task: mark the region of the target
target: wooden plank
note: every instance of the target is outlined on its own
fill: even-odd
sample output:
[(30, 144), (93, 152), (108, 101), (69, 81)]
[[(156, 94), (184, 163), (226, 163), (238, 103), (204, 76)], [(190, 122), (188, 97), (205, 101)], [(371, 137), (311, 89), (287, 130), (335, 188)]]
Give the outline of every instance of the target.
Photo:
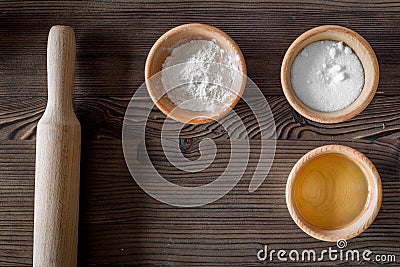
[(322, 4), (317, 1), (290, 2), (251, 3), (216, 1), (215, 3), (170, 1), (161, 5), (156, 2), (139, 1), (134, 3), (123, 1), (113, 4), (107, 2), (93, 3), (89, 1), (78, 2), (41, 3), (31, 2), (22, 4), (17, 2), (1, 4), (0, 29), (0, 71), (2, 75), (0, 82), (0, 95), (20, 95), (27, 90), (30, 95), (46, 96), (46, 45), (48, 31), (52, 25), (63, 23), (74, 27), (77, 40), (77, 57), (75, 87), (75, 95), (100, 96), (131, 96), (134, 90), (144, 82), (144, 65), (147, 54), (154, 42), (167, 30), (181, 24), (192, 22), (207, 23), (220, 28), (232, 36), (242, 49), (247, 62), (249, 75), (257, 84), (265, 94), (281, 94), (279, 73), (283, 56), (292, 41), (307, 29), (324, 24), (339, 24), (357, 31), (368, 40), (376, 52), (380, 65), (381, 78), (378, 94), (398, 94), (400, 85), (400, 55), (398, 41), (396, 34), (400, 19), (398, 15), (400, 7), (396, 2), (371, 3), (332, 1)]
[[(400, 96), (376, 96), (373, 101), (364, 112), (352, 119), (343, 123), (328, 125), (319, 124), (306, 119), (293, 110), (283, 96), (266, 96), (275, 119), (277, 139), (307, 140), (327, 140), (360, 139), (374, 140), (400, 138)], [(75, 97), (74, 102), (76, 113), (82, 124), (84, 139), (120, 139), (122, 135), (122, 125), (126, 109), (130, 98), (107, 97)], [(47, 100), (45, 97), (31, 97), (22, 96), (18, 97), (0, 97), (0, 139), (35, 139), (37, 122), (44, 111)], [(223, 128), (216, 123), (210, 123), (205, 125), (191, 126), (185, 126), (181, 133), (181, 138), (190, 139), (207, 137), (217, 139), (224, 139), (228, 137)], [(259, 139), (260, 130), (254, 122), (251, 109), (242, 102), (234, 109), (248, 130), (251, 139)], [(161, 128), (165, 117), (156, 107), (149, 116), (147, 137), (159, 137)], [(232, 128), (238, 128), (241, 122), (233, 122)]]
[[(349, 249), (372, 249), (374, 253), (395, 254), (399, 260), (400, 218), (400, 164), (400, 108), (400, 45), (398, 32), (400, 3), (393, 1), (269, 1), (185, 1), (169, 0), (162, 3), (156, 0), (141, 1), (0, 1), (0, 266), (31, 266), (32, 259), (34, 168), (36, 124), (44, 110), (47, 96), (46, 73), (46, 48), (48, 31), (53, 24), (66, 24), (74, 27), (77, 39), (77, 58), (74, 106), (82, 123), (83, 135), (81, 210), (79, 253), (80, 265), (110, 265), (114, 266), (155, 265), (209, 266), (214, 265), (260, 265), (256, 258), (257, 251), (267, 244), (270, 249), (325, 249), (336, 244), (318, 241), (305, 235), (292, 221), (285, 206), (284, 193), (286, 178), (293, 164), (306, 152), (318, 146), (330, 143), (345, 144), (364, 152), (378, 168), (383, 181), (383, 203), (377, 219), (365, 233), (349, 241)], [(175, 208), (158, 202), (143, 192), (132, 179), (125, 164), (121, 146), (121, 131), (123, 116), (129, 99), (144, 80), (143, 71), (147, 53), (158, 37), (166, 31), (178, 25), (192, 22), (207, 23), (225, 30), (240, 46), (246, 59), (249, 75), (267, 97), (275, 117), (278, 141), (277, 152), (271, 171), (263, 185), (253, 194), (248, 193), (251, 172), (257, 162), (259, 128), (255, 127), (253, 118), (242, 102), (236, 109), (249, 130), (252, 146), (249, 169), (236, 187), (222, 199), (200, 208)], [(280, 67), (285, 51), (294, 39), (309, 28), (325, 24), (339, 24), (359, 32), (374, 48), (380, 64), (380, 82), (377, 94), (372, 103), (363, 113), (346, 123), (323, 125), (305, 120), (291, 109), (282, 94), (279, 77)], [(190, 175), (179, 171), (166, 161), (157, 139), (165, 116), (155, 109), (150, 116), (147, 129), (149, 150), (154, 163), (167, 179), (178, 184), (191, 186), (208, 183), (217, 177), (227, 164), (229, 149), (227, 137), (222, 128), (215, 124), (184, 127), (181, 136), (181, 147), (188, 159), (197, 159), (199, 140), (208, 136), (215, 139), (219, 150), (215, 161), (208, 171)], [(325, 258), (321, 265), (333, 264)]]
[[(265, 243), (272, 249), (326, 249), (334, 244), (317, 241), (303, 233), (292, 221), (286, 208), (284, 192), (287, 175), (294, 164), (308, 150), (327, 143), (323, 141), (309, 141), (279, 140), (273, 166), (264, 184), (254, 193), (248, 193), (249, 176), (244, 176), (236, 187), (227, 195), (214, 203), (198, 208), (176, 208), (161, 203), (146, 195), (132, 179), (125, 164), (120, 141), (87, 141), (83, 144), (81, 194), (80, 235), (79, 261), (84, 265), (99, 264), (177, 264), (181, 265), (234, 264), (258, 265), (256, 253)], [(0, 143), (0, 171), (1, 181), (0, 204), (0, 245), (1, 249), (0, 265), (30, 265), (31, 253), (33, 211), (34, 141), (7, 140)], [(376, 166), (381, 175), (383, 187), (383, 201), (380, 213), (370, 228), (364, 233), (349, 241), (349, 249), (370, 249), (376, 253), (390, 253), (399, 255), (399, 247), (395, 245), (400, 237), (400, 168), (398, 164), (400, 153), (400, 144), (395, 145), (359, 140), (341, 142), (365, 153)], [(210, 167), (209, 171), (198, 174), (180, 174), (165, 162), (158, 140), (150, 139), (148, 145), (155, 166), (169, 179), (207, 182), (211, 176), (213, 180), (227, 161), (223, 157)], [(223, 155), (227, 155), (229, 149), (228, 142), (220, 140), (217, 144)], [(252, 146), (258, 147), (259, 141), (251, 141)], [(252, 157), (249, 163), (254, 165), (257, 158)], [(329, 260), (325, 258), (322, 264), (329, 264)]]

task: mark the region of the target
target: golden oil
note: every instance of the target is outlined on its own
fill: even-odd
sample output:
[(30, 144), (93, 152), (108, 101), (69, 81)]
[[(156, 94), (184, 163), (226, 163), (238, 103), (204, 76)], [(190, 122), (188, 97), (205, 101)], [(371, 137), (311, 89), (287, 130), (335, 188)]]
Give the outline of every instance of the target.
[(352, 160), (345, 156), (337, 153), (329, 153), (315, 157), (302, 167), (297, 176), (294, 185), (294, 198), (296, 207), (303, 219), (313, 226), (323, 229), (332, 230), (342, 228), (351, 223), (358, 217), (366, 205), (368, 197), (368, 182), (363, 172)]

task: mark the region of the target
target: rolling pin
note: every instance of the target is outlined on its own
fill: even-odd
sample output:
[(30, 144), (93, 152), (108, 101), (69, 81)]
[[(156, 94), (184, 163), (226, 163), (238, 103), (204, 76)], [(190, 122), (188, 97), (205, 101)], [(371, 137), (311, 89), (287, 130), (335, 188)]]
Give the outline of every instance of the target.
[(65, 266), (77, 266), (78, 225), (79, 205), (80, 161), (81, 128), (80, 124), (73, 110), (72, 103), (72, 98), (75, 62), (75, 36), (72, 28), (65, 26), (53, 26), (49, 33), (47, 51), (48, 93), (48, 102), (44, 113), (37, 126), (35, 178), (34, 223), (33, 266), (40, 267), (52, 266), (56, 267)]

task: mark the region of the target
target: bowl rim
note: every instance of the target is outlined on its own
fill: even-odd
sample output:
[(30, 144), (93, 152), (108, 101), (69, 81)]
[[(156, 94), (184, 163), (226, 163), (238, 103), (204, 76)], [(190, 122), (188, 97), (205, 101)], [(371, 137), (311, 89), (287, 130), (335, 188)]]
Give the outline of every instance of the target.
[[(226, 33), (218, 28), (207, 24), (199, 23), (189, 23), (180, 25), (169, 30), (159, 37), (150, 50), (146, 59), (145, 68), (145, 82), (147, 90), (152, 100), (159, 109), (168, 117), (182, 123), (198, 125), (196, 124), (204, 124), (221, 118), (234, 108), (241, 98), (246, 87), (247, 73), (246, 63), (242, 51), (234, 40)], [(240, 71), (243, 75), (243, 79), (241, 83), (240, 89), (235, 98), (230, 104), (226, 110), (219, 113), (213, 117), (198, 117), (189, 121), (183, 120), (173, 112), (172, 113), (163, 105), (160, 102), (157, 98), (154, 92), (154, 87), (150, 81), (152, 76), (158, 73), (151, 75), (151, 66), (152, 66), (154, 57), (158, 49), (162, 49), (163, 41), (173, 35), (179, 34), (180, 31), (194, 29), (201, 28), (214, 33), (218, 38), (225, 39), (232, 47), (232, 52), (239, 56), (239, 63)], [(174, 43), (179, 45), (179, 42)]]
[[(347, 240), (359, 235), (369, 227), (375, 219), (380, 209), (382, 201), (382, 188), (380, 176), (375, 166), (364, 154), (353, 148), (347, 146), (334, 144), (318, 147), (308, 152), (299, 159), (293, 167), (288, 177), (285, 190), (286, 205), (293, 220), (298, 226), (301, 229), (310, 236), (323, 241), (336, 242), (342, 239)], [(298, 172), (311, 160), (323, 154), (341, 154), (354, 162), (363, 172), (368, 183), (369, 190), (366, 205), (357, 217), (350, 223), (341, 228), (335, 229), (321, 229), (317, 227), (313, 227), (301, 217), (298, 211), (294, 200), (292, 196), (294, 187), (294, 183), (297, 177)], [(370, 216), (365, 217), (369, 212)]]
[[(370, 45), (361, 35), (354, 31), (345, 27), (336, 25), (322, 25), (308, 30), (295, 39), (286, 52), (281, 67), (281, 72), (280, 74), (282, 90), (288, 102), (298, 113), (306, 118), (319, 123), (324, 123), (328, 124), (344, 122), (356, 116), (364, 110), (371, 102), (377, 90), (379, 81), (379, 64), (375, 53)], [(357, 106), (352, 106), (347, 113), (343, 113), (344, 110), (349, 107), (357, 101), (357, 99), (352, 102), (349, 106), (339, 110), (331, 112), (323, 112), (312, 109), (303, 103), (296, 95), (292, 88), (289, 75), (291, 71), (291, 67), (295, 57), (296, 57), (295, 51), (304, 44), (304, 42), (313, 37), (324, 32), (333, 32), (345, 35), (351, 36), (351, 39), (355, 41), (366, 51), (374, 69), (374, 74), (372, 86), (367, 89), (364, 83), (362, 90), (368, 92), (366, 99)], [(350, 48), (357, 54), (353, 46)], [(362, 63), (363, 68), (365, 74), (365, 67)], [(329, 39), (320, 39), (324, 41)], [(362, 91), (359, 96), (361, 96)]]

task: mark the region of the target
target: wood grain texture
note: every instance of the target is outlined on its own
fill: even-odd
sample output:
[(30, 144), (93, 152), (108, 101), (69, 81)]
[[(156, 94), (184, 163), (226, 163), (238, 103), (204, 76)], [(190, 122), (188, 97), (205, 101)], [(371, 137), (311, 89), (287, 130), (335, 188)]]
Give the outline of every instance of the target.
[[(259, 85), (265, 94), (281, 94), (279, 73), (284, 54), (292, 42), (301, 34), (310, 28), (326, 24), (338, 24), (349, 28), (359, 33), (370, 43), (378, 58), (382, 75), (377, 94), (396, 94), (400, 85), (400, 56), (397, 37), (400, 6), (397, 2), (332, 1), (323, 3), (316, 1), (288, 1), (283, 4), (278, 1), (274, 1), (262, 3), (249, 1), (241, 2), (216, 1), (211, 4), (205, 1), (168, 1), (162, 4), (154, 1), (103, 1), (55, 2), (37, 1), (28, 3), (10, 2), (0, 3), (0, 32), (2, 39), (0, 46), (0, 70), (5, 77), (0, 82), (2, 88), (1, 95), (18, 95), (31, 87), (30, 95), (46, 96), (45, 66), (46, 58), (46, 37), (51, 25), (62, 24), (71, 26), (76, 30), (77, 46), (77, 56), (75, 90), (75, 95), (120, 96), (131, 96), (133, 91), (144, 82), (144, 67), (147, 54), (156, 40), (169, 29), (185, 23), (206, 23), (219, 28), (230, 35), (237, 43), (245, 56), (249, 77)], [(20, 79), (20, 74), (24, 74), (24, 80)]]
[[(307, 236), (295, 225), (286, 208), (285, 199), (286, 180), (293, 165), (305, 153), (319, 146), (329, 144), (343, 144), (357, 149), (369, 157), (376, 166), (382, 179), (383, 196), (381, 209), (375, 221), (363, 234), (349, 241), (348, 249), (370, 249), (376, 254), (395, 254), (400, 260), (400, 188), (400, 41), (398, 32), (400, 3), (391, 1), (243, 1), (164, 1), (120, 1), (0, 1), (0, 266), (28, 266), (32, 265), (35, 146), (37, 123), (44, 111), (47, 102), (46, 57), (47, 34), (52, 24), (72, 25), (76, 32), (77, 50), (74, 108), (82, 126), (82, 150), (81, 191), (78, 258), (80, 266), (106, 266), (160, 265), (199, 266), (225, 265), (262, 266), (255, 255), (266, 243), (269, 249), (325, 249), (336, 244), (322, 242)], [(121, 145), (121, 131), (124, 112), (133, 93), (144, 81), (144, 66), (147, 54), (155, 41), (166, 31), (181, 24), (194, 22), (211, 24), (228, 33), (240, 47), (246, 60), (248, 75), (260, 88), (269, 101), (277, 128), (277, 152), (270, 174), (258, 190), (250, 194), (248, 188), (252, 171), (257, 161), (259, 131), (247, 106), (241, 101), (235, 109), (248, 129), (252, 147), (249, 169), (236, 187), (227, 195), (214, 203), (198, 208), (175, 208), (161, 203), (148, 196), (132, 179), (124, 161)], [(307, 120), (290, 108), (282, 93), (279, 74), (284, 54), (292, 41), (308, 29), (324, 24), (338, 24), (358, 32), (369, 42), (377, 55), (381, 75), (377, 94), (370, 105), (359, 115), (345, 123), (323, 125)], [(189, 186), (204, 184), (213, 180), (222, 172), (228, 161), (229, 141), (226, 132), (216, 124), (188, 125), (183, 129), (179, 141), (184, 155), (195, 160), (198, 156), (198, 143), (202, 138), (211, 137), (217, 141), (218, 157), (208, 171), (190, 175), (179, 171), (167, 162), (159, 143), (160, 128), (165, 117), (159, 110), (153, 109), (147, 125), (148, 145), (154, 165), (171, 182)], [(321, 265), (333, 264), (326, 257)]]
[[(82, 145), (83, 151), (81, 197), (80, 238), (79, 258), (82, 265), (103, 264), (119, 265), (148, 264), (161, 264), (196, 265), (229, 264), (258, 265), (255, 254), (265, 243), (274, 249), (325, 249), (335, 244), (322, 242), (309, 237), (299, 229), (291, 219), (285, 204), (285, 194), (286, 178), (295, 162), (311, 148), (326, 144), (326, 141), (304, 141), (300, 143), (289, 140), (278, 140), (277, 153), (271, 171), (263, 185), (253, 195), (247, 192), (250, 177), (244, 177), (228, 195), (214, 203), (200, 208), (175, 208), (161, 203), (146, 195), (133, 181), (124, 163), (120, 141), (88, 141)], [(7, 245), (7, 252), (2, 258), (1, 265), (6, 265), (7, 259), (11, 259), (10, 266), (20, 263), (30, 264), (31, 257), (30, 244), (32, 237), (34, 150), (34, 141), (24, 141), (10, 140), (1, 142), (1, 154), (2, 199), (14, 199), (1, 208), (1, 221), (2, 229), (7, 229), (0, 235), (1, 245)], [(349, 241), (349, 248), (370, 249), (377, 253), (391, 253), (398, 254), (397, 242), (400, 237), (399, 195), (400, 191), (399, 148), (386, 144), (376, 144), (365, 140), (341, 142), (366, 154), (376, 166), (382, 178), (383, 198), (381, 209), (376, 220), (363, 234)], [(223, 158), (211, 168), (216, 172), (204, 172), (199, 175), (189, 175), (175, 172), (164, 160), (158, 140), (149, 140), (149, 148), (155, 161), (156, 167), (170, 180), (176, 182), (186, 178), (194, 183), (200, 179), (203, 183), (214, 178), (227, 161)], [(217, 144), (222, 151), (229, 150), (228, 141), (222, 141)], [(249, 163), (254, 163), (256, 159), (252, 158)], [(252, 141), (256, 147), (258, 141)]]
[[(379, 140), (383, 139), (390, 140), (396, 140), (400, 138), (400, 95), (384, 96), (375, 96), (372, 102), (361, 114), (346, 122), (337, 124), (325, 125), (308, 120), (292, 109), (286, 99), (282, 96), (266, 96), (275, 120), (277, 139), (307, 140), (331, 140), (354, 139)], [(82, 135), (87, 139), (121, 139), (122, 124), (126, 108), (130, 100), (129, 97), (81, 97), (74, 97), (75, 111), (83, 127)], [(47, 99), (42, 97), (19, 96), (21, 97), (0, 97), (0, 140), (14, 139), (25, 140), (35, 139), (36, 125), (44, 110)], [(180, 137), (188, 139), (209, 137), (220, 139), (226, 139), (227, 135), (217, 123), (209, 123), (205, 125), (188, 125), (184, 127)], [(234, 110), (241, 117), (246, 128), (250, 130), (249, 135), (250, 139), (259, 139), (260, 130), (254, 124), (251, 109), (241, 100)], [(148, 120), (148, 137), (158, 137), (165, 117), (158, 109), (154, 108)]]

